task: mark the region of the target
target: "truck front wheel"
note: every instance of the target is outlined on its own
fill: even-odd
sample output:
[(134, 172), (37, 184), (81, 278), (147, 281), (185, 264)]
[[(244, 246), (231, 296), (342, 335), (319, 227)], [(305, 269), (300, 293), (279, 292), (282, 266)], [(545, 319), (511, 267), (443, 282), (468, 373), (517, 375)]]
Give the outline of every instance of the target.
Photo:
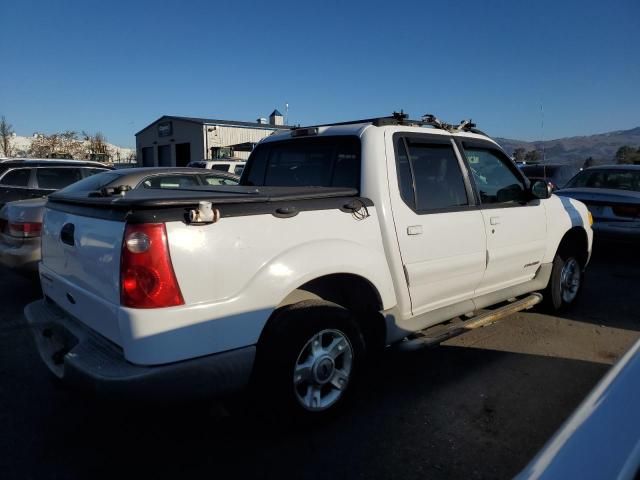
[(318, 419), (338, 410), (346, 401), (353, 390), (354, 381), (363, 361), (365, 348), (362, 334), (351, 312), (341, 306), (324, 301), (310, 300), (287, 306), (274, 313), (258, 346), (258, 353), (256, 359), (255, 394), (272, 409), (298, 420), (309, 420)]
[(569, 252), (557, 253), (554, 259), (552, 271), (548, 286), (543, 293), (543, 307), (550, 312), (561, 310), (573, 304), (577, 298), (582, 286), (583, 278), (583, 270), (581, 264), (573, 254)]

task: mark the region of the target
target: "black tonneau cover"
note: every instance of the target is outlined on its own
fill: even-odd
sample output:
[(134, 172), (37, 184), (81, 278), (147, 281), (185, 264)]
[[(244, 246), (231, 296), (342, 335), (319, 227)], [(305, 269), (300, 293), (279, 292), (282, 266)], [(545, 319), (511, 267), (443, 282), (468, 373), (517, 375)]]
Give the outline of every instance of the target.
[(53, 203), (61, 203), (112, 209), (140, 209), (187, 206), (196, 204), (200, 201), (210, 201), (216, 205), (270, 202), (277, 202), (346, 197), (354, 197), (358, 195), (358, 190), (350, 188), (320, 187), (232, 186), (204, 186), (185, 189), (159, 189), (141, 188), (125, 192), (124, 195), (116, 194), (105, 196), (98, 196), (99, 192), (93, 192), (92, 196), (88, 192), (68, 193), (61, 191), (49, 195), (49, 201)]
[(337, 209), (346, 213), (353, 213), (373, 205), (370, 199), (359, 197), (357, 189), (326, 187), (291, 187), (204, 186), (185, 189), (152, 189), (142, 188), (128, 191), (123, 195), (116, 193), (104, 196), (101, 192), (87, 192), (67, 193), (60, 191), (50, 195), (48, 199), (47, 208), (63, 211), (78, 215), (134, 223), (177, 221), (188, 221), (190, 210), (197, 206), (199, 201), (210, 201), (218, 211), (221, 218), (252, 215), (269, 214), (282, 218), (292, 217), (304, 211)]

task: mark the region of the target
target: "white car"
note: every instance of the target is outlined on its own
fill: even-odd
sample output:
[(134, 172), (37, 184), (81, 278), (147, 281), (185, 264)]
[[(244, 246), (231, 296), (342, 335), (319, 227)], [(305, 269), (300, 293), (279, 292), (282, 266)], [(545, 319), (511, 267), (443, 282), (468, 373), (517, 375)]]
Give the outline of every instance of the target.
[[(549, 308), (565, 308), (576, 300), (592, 247), (591, 217), (582, 202), (552, 196), (545, 181), (530, 183), (495, 142), (466, 123), (454, 127), (428, 117), (418, 122), (396, 116), (297, 129), (268, 136), (252, 152), (239, 186), (176, 191), (144, 189), (97, 197), (63, 192), (50, 196), (45, 215), (40, 276), (45, 299), (31, 304), (24, 311), (33, 329), (42, 360), (63, 380), (119, 395), (142, 394), (158, 397), (225, 394), (250, 386), (253, 399), (294, 416), (317, 418), (343, 405), (367, 353), (395, 343), (429, 345), (538, 303), (542, 291)], [(474, 316), (474, 312), (508, 301), (506, 306)], [(435, 333), (430, 327), (464, 316)]]
[(231, 173), (237, 175), (241, 175), (247, 162), (231, 158), (230, 159), (212, 160), (206, 160), (191, 162), (186, 166), (196, 168), (202, 168), (222, 171)]

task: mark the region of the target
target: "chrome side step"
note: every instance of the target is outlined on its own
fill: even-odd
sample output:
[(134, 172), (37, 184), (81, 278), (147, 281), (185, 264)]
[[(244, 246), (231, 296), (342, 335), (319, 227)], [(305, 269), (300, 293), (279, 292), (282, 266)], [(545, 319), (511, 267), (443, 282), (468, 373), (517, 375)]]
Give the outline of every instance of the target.
[(444, 325), (440, 324), (414, 333), (401, 342), (396, 345), (399, 350), (407, 351), (411, 351), (426, 347), (436, 346), (445, 341), (456, 336), (463, 334), (469, 331), (493, 324), (513, 314), (523, 310), (531, 308), (542, 301), (542, 295), (538, 293), (533, 293), (528, 296), (520, 300), (515, 301), (497, 309), (481, 313), (466, 320)]

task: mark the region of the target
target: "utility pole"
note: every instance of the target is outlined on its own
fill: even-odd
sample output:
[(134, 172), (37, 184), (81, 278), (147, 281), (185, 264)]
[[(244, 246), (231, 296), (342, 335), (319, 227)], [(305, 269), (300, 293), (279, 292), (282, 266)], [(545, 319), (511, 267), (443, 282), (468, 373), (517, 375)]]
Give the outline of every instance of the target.
[(542, 153), (542, 163), (545, 164), (546, 162), (544, 138), (544, 111), (542, 101), (540, 105), (541, 117), (541, 133)]

